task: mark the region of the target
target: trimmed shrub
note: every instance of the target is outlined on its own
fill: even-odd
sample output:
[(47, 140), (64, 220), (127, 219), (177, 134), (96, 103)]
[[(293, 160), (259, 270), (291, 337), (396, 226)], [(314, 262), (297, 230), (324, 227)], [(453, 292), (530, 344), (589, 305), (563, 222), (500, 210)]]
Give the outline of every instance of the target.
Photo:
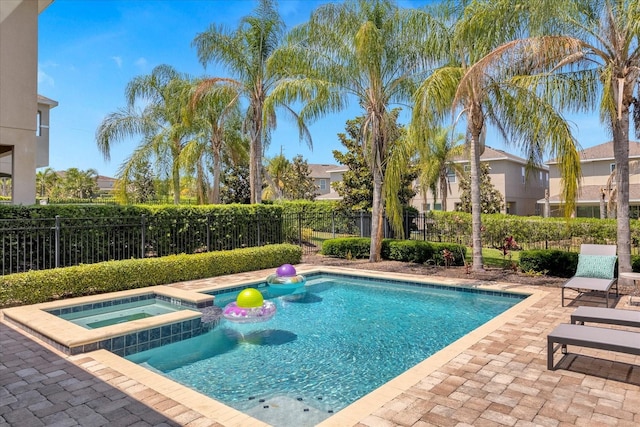
[(139, 288), (218, 276), (222, 275), (273, 268), (286, 263), (295, 264), (300, 263), (302, 255), (301, 247), (287, 244), (279, 244), (259, 247), (188, 255), (184, 254), (155, 258), (135, 259), (115, 261), (14, 274), (0, 277), (0, 307), (39, 303), (59, 299)]
[(519, 262), (521, 271), (526, 272), (544, 273), (551, 276), (562, 277), (572, 277), (576, 271), (578, 260), (578, 254), (574, 252), (570, 252), (558, 250), (526, 250), (520, 252)]
[[(443, 253), (445, 249), (451, 252), (454, 258), (452, 265), (464, 265), (464, 259), (466, 255), (466, 247), (455, 243), (439, 243), (410, 240), (383, 239), (381, 254), (382, 259), (405, 262), (422, 263), (432, 262), (437, 265), (445, 265)], [(346, 258), (350, 256), (354, 258), (365, 258), (369, 256), (370, 242), (370, 238), (337, 238), (324, 241), (322, 252), (324, 255), (342, 258)]]
[(419, 263), (424, 263), (433, 258), (434, 252), (434, 246), (428, 242), (413, 240), (394, 240), (389, 242), (389, 254), (383, 258), (397, 261)]
[(324, 242), (322, 248), (322, 254), (340, 258), (346, 258), (350, 256), (353, 258), (365, 258), (369, 257), (370, 247), (370, 238), (337, 238), (335, 239), (329, 239)]

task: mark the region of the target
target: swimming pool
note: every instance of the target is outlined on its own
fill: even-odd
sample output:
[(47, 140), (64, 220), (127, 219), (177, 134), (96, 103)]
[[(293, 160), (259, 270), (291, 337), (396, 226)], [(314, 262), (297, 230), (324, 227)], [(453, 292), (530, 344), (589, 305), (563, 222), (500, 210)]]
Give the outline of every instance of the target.
[[(366, 280), (345, 276), (320, 275), (308, 278), (305, 294), (294, 298), (284, 297), (275, 299), (277, 312), (274, 318), (264, 323), (240, 325), (225, 321), (208, 333), (198, 337), (132, 355), (128, 358), (226, 404), (274, 426), (310, 426), (318, 423), (524, 299), (526, 295), (383, 280)], [(216, 295), (216, 305), (223, 306), (235, 298), (236, 292)]]

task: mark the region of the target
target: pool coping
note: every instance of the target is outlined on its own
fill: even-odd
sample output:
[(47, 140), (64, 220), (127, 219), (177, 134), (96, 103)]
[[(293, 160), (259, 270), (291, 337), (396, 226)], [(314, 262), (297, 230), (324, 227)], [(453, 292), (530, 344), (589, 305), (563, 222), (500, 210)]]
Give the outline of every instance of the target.
[[(318, 426), (354, 425), (373, 413), (467, 349), (547, 296), (549, 292), (539, 289), (517, 284), (441, 278), (430, 276), (424, 277), (413, 274), (383, 272), (334, 267), (298, 266), (299, 274), (321, 273), (346, 274), (352, 276), (378, 277), (382, 276), (391, 280), (400, 280), (438, 284), (448, 286), (461, 286), (487, 290), (502, 291), (529, 295), (528, 297), (498, 316), (391, 380), (325, 420)], [(269, 426), (267, 424), (138, 365), (105, 350), (89, 352), (68, 358), (108, 382), (117, 373), (128, 380), (114, 385), (130, 393), (142, 386), (179, 403), (199, 414), (226, 426), (254, 425)], [(202, 292), (227, 288), (264, 281), (264, 276), (259, 276), (262, 272), (255, 272), (251, 274), (243, 274), (175, 284), (169, 286), (183, 290)]]

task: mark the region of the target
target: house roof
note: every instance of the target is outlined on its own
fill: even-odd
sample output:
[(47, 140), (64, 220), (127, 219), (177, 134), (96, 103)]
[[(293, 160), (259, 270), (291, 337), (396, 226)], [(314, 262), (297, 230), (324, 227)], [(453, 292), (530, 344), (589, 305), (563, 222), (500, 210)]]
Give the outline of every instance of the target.
[(310, 177), (315, 178), (330, 178), (329, 171), (340, 167), (334, 164), (308, 164), (310, 172)]
[[(608, 141), (608, 142), (584, 149), (579, 152), (580, 156), (581, 162), (589, 162), (607, 160), (614, 161), (613, 141)], [(640, 158), (640, 142), (634, 141), (629, 141), (629, 158)], [(559, 160), (553, 159), (547, 162), (547, 164), (557, 164)]]
[(342, 200), (342, 196), (339, 195), (336, 191), (332, 189), (329, 193), (323, 194), (315, 197), (315, 200)]
[(38, 13), (40, 13), (50, 5), (54, 0), (38, 0)]
[(54, 107), (58, 106), (58, 102), (56, 101), (38, 94), (37, 96), (37, 100), (38, 104), (42, 104), (49, 105), (50, 108), (54, 108)]
[[(506, 160), (523, 165), (527, 165), (527, 160), (515, 155), (499, 149), (495, 149), (485, 144), (485, 149), (479, 159), (483, 162), (495, 161), (502, 160)], [(456, 163), (469, 163), (468, 157), (461, 156), (457, 158)], [(539, 165), (539, 169), (547, 170), (549, 166), (543, 165)]]

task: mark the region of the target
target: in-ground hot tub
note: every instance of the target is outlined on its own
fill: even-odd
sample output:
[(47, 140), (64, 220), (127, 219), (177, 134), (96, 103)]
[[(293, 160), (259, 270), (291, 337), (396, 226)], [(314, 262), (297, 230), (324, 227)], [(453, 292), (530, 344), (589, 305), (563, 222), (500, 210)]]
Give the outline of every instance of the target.
[(215, 323), (210, 316), (203, 322), (203, 312), (213, 307), (213, 296), (164, 286), (145, 288), (70, 299), (4, 309), (3, 314), (6, 320), (47, 342), (66, 354), (74, 355), (99, 349), (106, 349), (120, 356), (124, 356), (193, 337), (208, 331)]
[(182, 301), (178, 304), (163, 300), (154, 294), (148, 294), (120, 300), (111, 300), (103, 302), (76, 306), (48, 311), (50, 313), (87, 329), (95, 329), (122, 323), (170, 313), (183, 310), (190, 308), (195, 308), (182, 304)]

